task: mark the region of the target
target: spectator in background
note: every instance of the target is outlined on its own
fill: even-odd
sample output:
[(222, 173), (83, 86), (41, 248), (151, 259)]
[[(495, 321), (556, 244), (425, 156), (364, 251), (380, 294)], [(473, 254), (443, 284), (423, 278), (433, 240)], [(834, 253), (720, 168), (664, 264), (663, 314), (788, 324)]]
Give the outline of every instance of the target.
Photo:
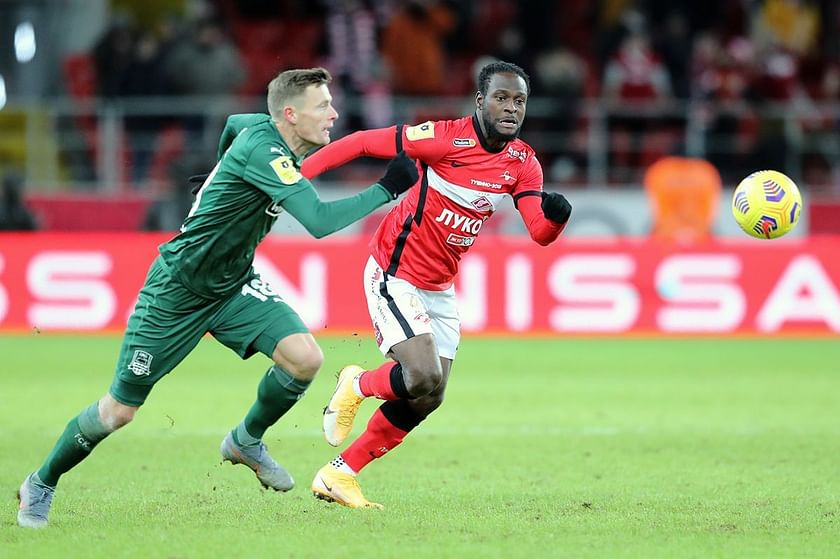
[(571, 179), (578, 165), (571, 153), (574, 148), (572, 138), (577, 125), (580, 101), (584, 94), (588, 68), (586, 63), (570, 49), (559, 46), (538, 55), (535, 65), (536, 80), (535, 92), (550, 102), (551, 107), (542, 118), (537, 118), (537, 128), (551, 134), (559, 134), (557, 142), (560, 147), (561, 156), (552, 160), (546, 159), (544, 163), (551, 181), (565, 181)]
[(641, 112), (641, 108), (650, 108), (655, 102), (667, 100), (671, 97), (671, 81), (668, 73), (657, 54), (652, 50), (648, 36), (643, 31), (626, 35), (617, 52), (606, 66), (603, 83), (603, 95), (610, 104), (610, 115), (608, 119), (608, 127), (611, 137), (617, 129), (629, 134), (629, 142), (624, 149), (615, 151), (615, 157), (611, 164), (617, 171), (631, 172), (640, 165), (643, 138), (648, 129), (657, 124), (650, 114)]
[(749, 126), (756, 118), (751, 106), (746, 101), (751, 92), (754, 80), (755, 53), (751, 42), (744, 37), (734, 37), (725, 47), (714, 33), (699, 34), (694, 44), (692, 66), (691, 96), (696, 100), (710, 102), (696, 105), (701, 108), (699, 115), (705, 134), (706, 157), (728, 181), (739, 179), (743, 173), (743, 169), (752, 166), (746, 159), (749, 149)]
[(757, 6), (752, 15), (751, 22), (751, 34), (757, 48), (761, 50), (777, 46), (800, 57), (808, 56), (814, 52), (817, 43), (820, 27), (820, 16), (818, 8), (811, 2), (807, 0), (765, 0)]
[[(227, 37), (220, 23), (213, 18), (205, 18), (196, 22), (192, 35), (186, 40), (179, 42), (163, 61), (165, 74), (173, 86), (175, 93), (186, 96), (210, 96), (221, 97), (233, 95), (245, 78), (242, 61), (236, 48)], [(187, 116), (183, 121), (191, 144), (202, 145), (205, 124), (203, 113)]]
[(689, 72), (693, 42), (690, 32), (690, 26), (684, 14), (675, 9), (665, 17), (659, 32), (655, 37), (654, 45), (657, 52), (662, 54), (664, 64), (670, 77), (673, 88), (674, 96), (681, 99), (689, 97)]
[(168, 56), (165, 62), (166, 70), (176, 92), (183, 95), (198, 95), (221, 96), (233, 94), (245, 77), (237, 49), (227, 37), (220, 23), (216, 19), (208, 18), (197, 21), (192, 34), (189, 39), (179, 43)]
[(114, 16), (108, 29), (97, 42), (93, 50), (93, 60), (96, 74), (97, 90), (98, 95), (107, 98), (113, 98), (123, 95), (124, 84), (133, 55), (135, 36), (135, 31), (128, 17), (119, 14)]
[(2, 186), (2, 193), (0, 193), (0, 230), (7, 231), (29, 231), (38, 229), (38, 223), (31, 211), (23, 204), (23, 197), (24, 181), (23, 176), (15, 172), (10, 172), (3, 177)]
[[(169, 96), (174, 92), (170, 78), (163, 68), (163, 63), (172, 44), (174, 29), (172, 22), (167, 22), (157, 31), (143, 31), (139, 33), (133, 47), (130, 59), (123, 82), (122, 94), (128, 97), (148, 97)], [(135, 185), (142, 183), (145, 179), (155, 148), (158, 135), (168, 119), (164, 114), (135, 114), (129, 112), (125, 118), (125, 127), (132, 150), (132, 178)]]
[(383, 70), (377, 44), (378, 23), (376, 14), (368, 2), (361, 0), (326, 0), (327, 13), (326, 20), (326, 34), (328, 49), (328, 67), (340, 87), (334, 91), (337, 102), (343, 96), (353, 96), (365, 105), (358, 111), (349, 115), (345, 127), (351, 129), (385, 127), (392, 121), (389, 86), (382, 78)]
[(392, 88), (394, 93), (402, 95), (439, 95), (446, 92), (444, 40), (455, 24), (453, 15), (444, 4), (433, 0), (409, 0), (389, 21), (384, 31), (382, 41), (382, 53), (389, 69)]

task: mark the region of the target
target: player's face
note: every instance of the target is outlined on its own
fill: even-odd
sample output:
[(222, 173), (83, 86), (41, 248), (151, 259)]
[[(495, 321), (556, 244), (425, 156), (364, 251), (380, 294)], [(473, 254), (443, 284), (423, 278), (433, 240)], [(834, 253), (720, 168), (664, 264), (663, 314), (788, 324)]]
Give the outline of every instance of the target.
[(527, 85), (524, 79), (513, 73), (498, 73), (491, 76), (489, 81), (486, 95), (477, 94), (476, 101), (487, 138), (491, 142), (505, 142), (515, 139), (519, 134), (525, 116), (527, 99)]
[(298, 136), (313, 147), (325, 145), (330, 142), (330, 130), (338, 117), (338, 113), (332, 105), (332, 98), (326, 84), (313, 85), (306, 88), (296, 105), (297, 120), (295, 129)]

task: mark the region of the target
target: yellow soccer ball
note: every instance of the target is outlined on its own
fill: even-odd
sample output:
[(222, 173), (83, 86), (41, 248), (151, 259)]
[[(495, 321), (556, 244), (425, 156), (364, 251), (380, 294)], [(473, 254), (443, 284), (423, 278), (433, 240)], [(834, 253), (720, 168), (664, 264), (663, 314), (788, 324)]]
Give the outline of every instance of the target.
[(799, 221), (802, 205), (801, 195), (795, 183), (783, 173), (772, 170), (761, 170), (753, 173), (742, 180), (735, 190), (732, 202), (732, 210), (736, 223), (748, 234), (754, 237), (764, 239), (773, 239), (783, 236), (792, 230)]

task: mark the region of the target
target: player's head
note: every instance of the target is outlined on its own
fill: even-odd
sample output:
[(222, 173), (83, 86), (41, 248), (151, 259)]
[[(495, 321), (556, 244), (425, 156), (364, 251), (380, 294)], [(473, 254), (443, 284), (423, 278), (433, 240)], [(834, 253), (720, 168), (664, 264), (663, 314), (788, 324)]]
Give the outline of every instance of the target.
[(296, 69), (283, 71), (269, 83), (267, 99), (269, 113), (274, 121), (281, 127), (291, 127), (299, 138), (314, 147), (327, 144), (330, 140), (330, 129), (339, 115), (332, 105), (332, 99), (328, 87), (332, 77), (325, 68), (313, 68), (311, 69)]
[(515, 139), (519, 134), (525, 115), (527, 99), (530, 92), (530, 82), (528, 74), (520, 67), (512, 63), (497, 61), (486, 65), (480, 70), (478, 81), (478, 90), (475, 97), (477, 112), (488, 140), (495, 142), (505, 142)]

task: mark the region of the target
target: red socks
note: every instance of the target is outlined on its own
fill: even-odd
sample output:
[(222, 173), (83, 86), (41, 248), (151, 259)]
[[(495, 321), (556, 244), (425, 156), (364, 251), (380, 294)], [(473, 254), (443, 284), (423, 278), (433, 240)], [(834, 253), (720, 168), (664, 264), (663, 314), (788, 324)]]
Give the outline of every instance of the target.
[(364, 372), (359, 378), (359, 384), (361, 391), (364, 396), (372, 396), (382, 400), (396, 400), (410, 397), (407, 391), (402, 373), (402, 368), (399, 363), (388, 361), (376, 369)]
[[(369, 421), (366, 429), (341, 455), (347, 465), (357, 473), (373, 460), (380, 457), (400, 444), (408, 432), (394, 426), (385, 416), (380, 409), (377, 409)], [(380, 371), (384, 366), (363, 376)]]

